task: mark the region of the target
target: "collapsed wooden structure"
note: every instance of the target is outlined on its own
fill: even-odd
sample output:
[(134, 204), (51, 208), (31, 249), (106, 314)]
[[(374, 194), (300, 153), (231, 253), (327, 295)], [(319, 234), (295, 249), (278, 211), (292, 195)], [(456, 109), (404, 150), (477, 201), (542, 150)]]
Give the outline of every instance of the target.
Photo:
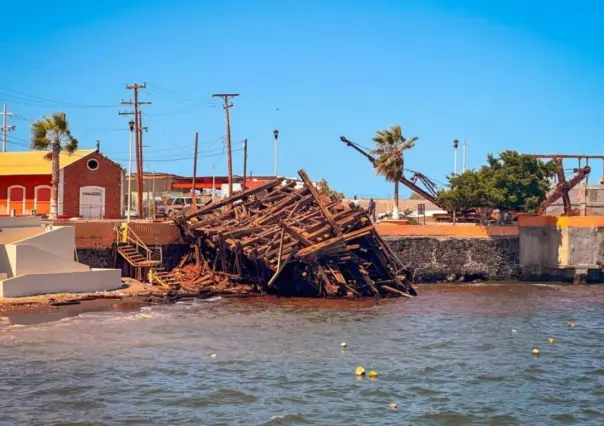
[(287, 296), (324, 297), (344, 296), (371, 297), (417, 295), (404, 275), (402, 263), (377, 233), (366, 211), (353, 205), (349, 206), (317, 190), (304, 171), (300, 170), (299, 175), (304, 185), (297, 187), (295, 182), (276, 179), (259, 187), (241, 192), (219, 202), (185, 210), (174, 219), (184, 240), (191, 244), (192, 252), (182, 261), (194, 263), (195, 277), (189, 276), (189, 283), (202, 287), (221, 282), (230, 285), (249, 285), (250, 291)]

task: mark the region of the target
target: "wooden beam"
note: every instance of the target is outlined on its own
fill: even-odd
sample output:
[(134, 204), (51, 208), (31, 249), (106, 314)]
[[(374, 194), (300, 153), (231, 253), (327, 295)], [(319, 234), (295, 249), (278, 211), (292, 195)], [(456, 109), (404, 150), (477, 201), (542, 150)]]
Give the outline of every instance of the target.
[(306, 173), (303, 169), (298, 171), (298, 174), (310, 192), (317, 203), (324, 216), (334, 231), (338, 236), (342, 234), (342, 230), (331, 214), (326, 206), (322, 201), (319, 193)]

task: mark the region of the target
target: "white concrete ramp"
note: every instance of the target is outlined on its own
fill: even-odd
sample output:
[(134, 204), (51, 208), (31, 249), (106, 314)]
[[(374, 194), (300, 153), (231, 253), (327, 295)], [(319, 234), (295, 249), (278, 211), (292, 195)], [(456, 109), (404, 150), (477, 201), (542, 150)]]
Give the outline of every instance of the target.
[(119, 289), (121, 285), (121, 271), (117, 269), (93, 269), (74, 260), (75, 254), (75, 229), (70, 226), (50, 226), (48, 227), (35, 227), (35, 231), (30, 227), (13, 227), (0, 242), (0, 297), (22, 297), (42, 294), (92, 292)]

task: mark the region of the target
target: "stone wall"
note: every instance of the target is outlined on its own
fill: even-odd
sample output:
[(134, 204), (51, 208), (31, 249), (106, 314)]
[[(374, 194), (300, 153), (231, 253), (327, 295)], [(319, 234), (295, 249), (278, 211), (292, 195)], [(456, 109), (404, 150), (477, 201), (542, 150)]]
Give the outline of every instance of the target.
[(501, 280), (516, 279), (520, 278), (519, 255), (519, 240), (517, 236), (482, 238), (436, 237), (416, 237), (398, 236), (383, 238), (388, 242), (395, 253), (399, 255), (406, 267), (410, 277), (415, 282), (470, 281), (478, 279), (483, 280)]
[[(110, 247), (108, 248), (82, 249), (77, 249), (78, 261), (93, 268), (108, 268), (121, 267), (122, 263), (118, 254), (117, 264), (114, 264), (114, 249)], [(182, 258), (191, 248), (185, 244), (170, 244), (162, 247), (164, 264), (163, 265), (166, 270), (170, 270), (177, 266)]]

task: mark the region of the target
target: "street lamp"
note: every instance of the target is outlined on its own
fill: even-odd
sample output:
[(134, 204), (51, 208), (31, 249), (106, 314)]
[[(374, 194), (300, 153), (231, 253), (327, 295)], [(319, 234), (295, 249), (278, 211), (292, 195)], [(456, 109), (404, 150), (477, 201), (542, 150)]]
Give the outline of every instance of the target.
[(132, 166), (132, 139), (135, 123), (132, 119), (128, 122), (130, 132), (129, 137), (129, 150), (128, 173), (128, 194), (127, 201), (128, 199), (127, 215), (127, 222), (130, 222), (131, 214), (131, 198), (132, 192), (131, 188), (132, 178), (131, 172)]
[(279, 176), (278, 175), (278, 142), (279, 130), (275, 129), (273, 132), (274, 138), (274, 169), (275, 177)]
[(459, 143), (459, 142), (456, 138), (453, 142), (454, 152), (454, 175), (457, 175), (457, 150)]

